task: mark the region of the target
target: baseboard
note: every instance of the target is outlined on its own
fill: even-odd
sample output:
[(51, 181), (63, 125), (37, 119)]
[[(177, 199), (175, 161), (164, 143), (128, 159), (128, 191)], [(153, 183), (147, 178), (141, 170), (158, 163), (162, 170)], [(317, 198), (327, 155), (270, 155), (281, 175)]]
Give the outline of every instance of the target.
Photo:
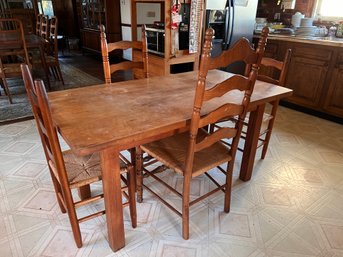
[(305, 113), (318, 117), (324, 119), (341, 124), (343, 124), (343, 118), (338, 117), (325, 113), (307, 108), (291, 103), (284, 101), (280, 101), (280, 105), (283, 106)]

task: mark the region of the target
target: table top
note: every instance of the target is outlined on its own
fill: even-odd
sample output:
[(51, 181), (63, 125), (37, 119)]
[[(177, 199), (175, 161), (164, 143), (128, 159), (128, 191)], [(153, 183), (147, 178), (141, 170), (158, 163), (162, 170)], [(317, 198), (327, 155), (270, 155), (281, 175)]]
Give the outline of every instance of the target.
[[(19, 35), (18, 34), (8, 33), (0, 33), (0, 49), (6, 49), (10, 48), (13, 41), (18, 40)], [(25, 41), (28, 49), (29, 48), (34, 48), (38, 47), (46, 42), (47, 41), (43, 38), (37, 35), (33, 34), (25, 34)]]
[[(48, 93), (52, 111), (53, 120), (59, 129), (62, 136), (70, 147), (76, 154), (83, 155), (103, 150), (109, 147), (113, 147), (122, 150), (147, 142), (151, 139), (156, 139), (155, 135), (162, 135), (189, 126), (192, 113), (193, 103), (197, 81), (197, 72), (189, 72), (160, 77), (154, 77), (146, 79), (126, 81), (109, 85), (105, 84)], [(253, 110), (258, 105), (292, 95), (292, 90), (290, 89), (263, 82), (257, 80), (248, 110)], [(217, 70), (211, 70), (207, 77), (207, 86), (209, 87), (233, 75), (232, 74)], [(225, 96), (234, 101), (240, 101), (242, 94), (237, 91)], [(205, 113), (221, 104), (217, 102), (210, 103), (201, 110)]]

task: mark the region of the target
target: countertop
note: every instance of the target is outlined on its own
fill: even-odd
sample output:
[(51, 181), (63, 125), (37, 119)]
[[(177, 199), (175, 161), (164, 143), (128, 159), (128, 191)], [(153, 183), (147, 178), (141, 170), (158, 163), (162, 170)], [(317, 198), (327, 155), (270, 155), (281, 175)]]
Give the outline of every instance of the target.
[[(338, 47), (343, 47), (343, 38), (329, 37), (300, 37), (292, 35), (286, 35), (272, 34), (273, 33), (269, 34), (268, 39), (272, 40), (276, 40), (294, 42), (305, 43), (312, 44), (329, 46)], [(259, 38), (259, 34), (255, 34), (254, 37)]]

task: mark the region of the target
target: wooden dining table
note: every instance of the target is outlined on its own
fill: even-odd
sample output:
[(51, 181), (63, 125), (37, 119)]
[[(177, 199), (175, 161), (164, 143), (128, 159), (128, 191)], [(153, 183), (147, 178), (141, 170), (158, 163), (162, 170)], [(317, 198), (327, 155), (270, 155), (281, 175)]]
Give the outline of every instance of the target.
[[(99, 152), (101, 157), (103, 189), (104, 193), (109, 245), (114, 252), (125, 246), (123, 214), (120, 183), (119, 152), (146, 143), (169, 136), (189, 128), (192, 112), (194, 95), (197, 82), (197, 71), (191, 72), (109, 84), (104, 84), (49, 93), (49, 98), (52, 110), (52, 118), (62, 136), (73, 152), (78, 155), (84, 155)], [(291, 95), (293, 90), (263, 82), (257, 80), (249, 108), (252, 121), (248, 130), (248, 146), (254, 149), (257, 134), (263, 114), (264, 105), (268, 102), (283, 98)], [(211, 86), (233, 75), (219, 70), (210, 70), (207, 79), (207, 86)], [(247, 155), (242, 158), (249, 162), (241, 172), (243, 180), (251, 176), (254, 158)], [(201, 110), (203, 114), (221, 104), (213, 100)], [(225, 97), (231, 101), (239, 101), (241, 92), (233, 92)], [(257, 151), (248, 149), (249, 155)]]

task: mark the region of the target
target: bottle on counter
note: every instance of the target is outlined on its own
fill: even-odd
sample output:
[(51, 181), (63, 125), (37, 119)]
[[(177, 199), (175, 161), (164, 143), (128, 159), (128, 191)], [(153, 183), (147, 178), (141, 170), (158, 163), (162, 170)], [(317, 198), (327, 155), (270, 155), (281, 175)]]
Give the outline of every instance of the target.
[(340, 21), (337, 27), (336, 33), (336, 37), (341, 38), (343, 38), (343, 21)]
[(336, 35), (337, 27), (335, 26), (331, 26), (329, 29), (328, 36), (333, 37), (337, 36)]

